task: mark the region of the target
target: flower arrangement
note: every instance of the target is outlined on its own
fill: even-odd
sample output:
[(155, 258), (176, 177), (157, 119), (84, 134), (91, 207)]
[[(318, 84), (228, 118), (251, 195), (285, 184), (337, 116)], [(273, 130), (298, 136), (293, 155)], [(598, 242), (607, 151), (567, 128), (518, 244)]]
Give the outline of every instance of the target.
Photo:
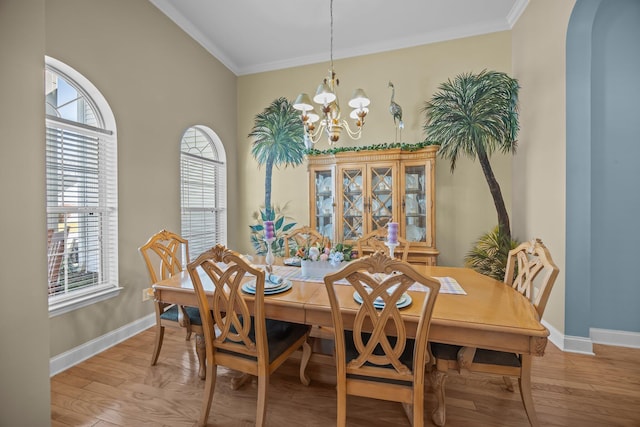
[(351, 245), (345, 245), (340, 243), (331, 248), (328, 246), (324, 247), (320, 244), (299, 247), (295, 255), (305, 261), (327, 261), (335, 265), (339, 264), (344, 261), (349, 261), (355, 258), (355, 253)]
[(302, 277), (306, 278), (322, 280), (324, 276), (338, 270), (347, 262), (356, 257), (351, 245), (337, 244), (333, 247), (325, 246), (324, 248), (321, 243), (299, 247), (295, 257), (301, 258), (301, 270)]

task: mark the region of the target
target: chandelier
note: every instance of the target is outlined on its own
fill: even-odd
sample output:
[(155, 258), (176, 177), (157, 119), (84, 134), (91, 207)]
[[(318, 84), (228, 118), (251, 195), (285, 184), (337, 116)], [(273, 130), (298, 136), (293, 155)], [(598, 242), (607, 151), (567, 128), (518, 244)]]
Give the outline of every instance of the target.
[[(347, 121), (341, 118), (341, 112), (336, 91), (339, 84), (333, 65), (333, 0), (330, 0), (330, 16), (331, 20), (330, 35), (330, 67), (328, 75), (319, 86), (313, 99), (321, 108), (322, 119), (313, 106), (309, 97), (306, 93), (300, 93), (293, 105), (295, 109), (301, 111), (301, 117), (304, 127), (304, 139), (306, 148), (310, 148), (325, 134), (328, 138), (328, 144), (332, 145), (339, 140), (341, 134), (344, 129), (350, 138), (356, 140), (361, 137), (364, 119), (368, 112), (369, 99), (362, 89), (356, 89), (347, 105), (353, 109), (350, 114), (350, 118), (355, 120), (355, 130), (351, 129)], [(320, 120), (319, 125), (314, 124)]]

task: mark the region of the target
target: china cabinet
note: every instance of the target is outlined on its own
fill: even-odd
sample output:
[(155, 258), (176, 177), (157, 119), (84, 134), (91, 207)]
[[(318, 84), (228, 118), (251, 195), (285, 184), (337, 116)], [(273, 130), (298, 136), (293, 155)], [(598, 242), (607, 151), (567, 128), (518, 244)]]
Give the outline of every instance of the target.
[(354, 244), (357, 239), (373, 230), (386, 227), (389, 222), (398, 222), (400, 226), (400, 235), (410, 242), (409, 263), (435, 265), (438, 253), (435, 244), (435, 159), (438, 146), (428, 146), (414, 151), (394, 149), (344, 152), (309, 156), (308, 163), (310, 190), (310, 225), (332, 241)]

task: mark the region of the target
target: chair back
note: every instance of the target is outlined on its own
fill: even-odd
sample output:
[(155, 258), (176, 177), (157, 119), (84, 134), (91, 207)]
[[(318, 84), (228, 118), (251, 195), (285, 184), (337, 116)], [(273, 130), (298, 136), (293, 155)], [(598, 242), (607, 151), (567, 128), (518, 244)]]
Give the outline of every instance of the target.
[(530, 300), (536, 309), (541, 320), (551, 291), (559, 272), (559, 268), (554, 263), (548, 250), (541, 240), (536, 238), (529, 242), (522, 243), (517, 247), (509, 251), (504, 281), (507, 284), (511, 286)]
[(284, 237), (284, 251), (285, 257), (291, 256), (290, 249), (290, 243), (292, 244), (291, 247), (296, 249), (303, 246), (312, 245), (319, 243), (323, 246), (330, 245), (330, 239), (324, 236), (314, 229), (308, 226), (303, 226), (289, 232)]
[(166, 230), (163, 230), (153, 235), (139, 250), (144, 259), (150, 276), (151, 284), (157, 283), (158, 281), (163, 280), (183, 271), (183, 265), (189, 261), (189, 256), (188, 241), (175, 233)]
[[(427, 342), (432, 312), (441, 285), (438, 281), (420, 274), (408, 263), (393, 259), (382, 252), (377, 252), (372, 255), (361, 258), (349, 263), (339, 271), (324, 278), (325, 285), (329, 296), (335, 333), (336, 360), (338, 381), (346, 381), (347, 376), (356, 375), (361, 378), (368, 377), (412, 382), (416, 388), (424, 382), (424, 371), (429, 358)], [(407, 338), (407, 331), (399, 309), (396, 304), (410, 286), (416, 283), (425, 288), (420, 317), (414, 345)], [(345, 278), (363, 301), (354, 316), (341, 313), (343, 301), (338, 298), (337, 290), (346, 286), (335, 283)], [(375, 305), (381, 299), (386, 304), (379, 310)], [(409, 350), (410, 367), (406, 362)], [(347, 340), (352, 339), (351, 344)]]
[[(206, 348), (206, 358), (214, 363), (229, 366), (227, 359), (234, 356), (229, 352), (256, 358), (258, 363), (268, 364), (269, 359), (264, 312), (264, 294), (265, 272), (249, 263), (238, 253), (219, 244), (213, 248), (204, 252), (194, 261), (187, 266), (197, 297), (203, 324)], [(242, 285), (249, 280), (255, 280), (256, 296), (252, 296), (254, 307), (253, 321), (255, 329), (255, 337), (252, 328), (252, 317), (250, 307), (242, 292)], [(210, 294), (206, 295), (203, 280), (207, 283)], [(219, 331), (214, 332), (214, 322)]]
[[(363, 236), (355, 242), (359, 256), (363, 256), (367, 254), (367, 252), (372, 253), (376, 251), (381, 251), (389, 253), (389, 248), (384, 244), (387, 236), (387, 228), (379, 228)], [(407, 261), (409, 253), (409, 242), (405, 239), (399, 236), (398, 237), (398, 245), (394, 251), (394, 256), (405, 262)]]

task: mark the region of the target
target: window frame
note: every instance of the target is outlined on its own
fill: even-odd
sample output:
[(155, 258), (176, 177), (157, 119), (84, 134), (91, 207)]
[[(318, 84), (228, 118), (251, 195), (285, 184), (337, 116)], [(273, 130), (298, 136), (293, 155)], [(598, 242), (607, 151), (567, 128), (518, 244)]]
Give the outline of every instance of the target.
[[(180, 196), (181, 218), (181, 234), (189, 243), (191, 258), (195, 259), (199, 254), (198, 248), (205, 250), (217, 243), (227, 245), (228, 232), (227, 227), (228, 212), (227, 205), (227, 175), (226, 155), (223, 144), (215, 132), (206, 126), (200, 125), (192, 125), (183, 132), (180, 141)], [(214, 205), (203, 207), (206, 201), (201, 201), (202, 206), (189, 208), (185, 206), (187, 194), (185, 192), (186, 181), (185, 176), (185, 162), (187, 158), (200, 164), (203, 168), (210, 167), (209, 172), (202, 175), (215, 181), (215, 187), (213, 194), (214, 201), (207, 200)], [(192, 237), (192, 230), (185, 227), (187, 220), (185, 216), (187, 212), (199, 212), (213, 211), (213, 222), (216, 224), (212, 240), (204, 244), (197, 239)], [(184, 151), (185, 137), (191, 130), (203, 136), (211, 147), (211, 156), (207, 157)], [(201, 228), (207, 220), (202, 219)], [(202, 193), (203, 198), (207, 197)], [(199, 192), (196, 187), (195, 192)]]
[[(104, 282), (56, 295), (49, 295), (48, 300), (50, 318), (62, 314), (117, 296), (122, 289), (119, 285), (118, 264), (118, 228), (117, 145), (117, 135), (114, 115), (107, 101), (97, 88), (87, 79), (71, 67), (53, 58), (45, 56), (45, 67), (64, 79), (70, 85), (85, 99), (96, 116), (97, 127), (46, 114), (45, 129), (74, 133), (78, 135), (86, 135), (82, 138), (94, 138), (100, 152), (104, 151), (102, 144), (109, 144), (107, 151), (108, 160), (99, 164), (97, 175), (102, 190), (98, 191), (101, 202), (95, 211), (106, 212), (106, 225), (100, 221), (98, 236), (101, 241), (98, 245), (100, 256), (98, 260), (100, 273), (106, 277)], [(86, 207), (78, 206), (71, 208), (60, 206), (50, 206), (46, 200), (47, 220), (54, 214), (69, 212), (81, 213)], [(64, 257), (68, 257), (68, 251), (65, 246)], [(56, 185), (56, 180), (50, 182)]]

